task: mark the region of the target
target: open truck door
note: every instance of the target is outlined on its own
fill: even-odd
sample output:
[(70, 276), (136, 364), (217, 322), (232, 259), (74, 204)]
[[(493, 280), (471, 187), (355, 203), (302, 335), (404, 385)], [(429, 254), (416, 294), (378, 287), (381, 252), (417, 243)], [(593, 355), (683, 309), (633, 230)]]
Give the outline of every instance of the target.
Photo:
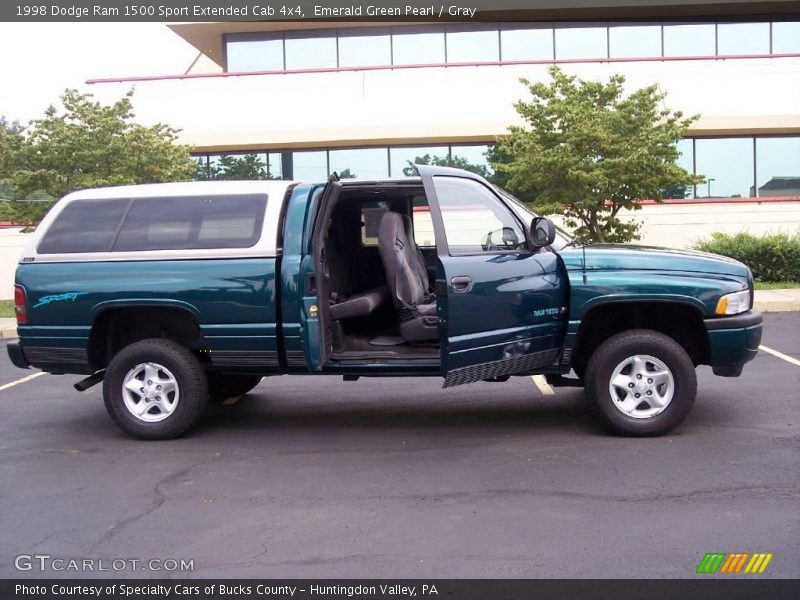
[(529, 228), (481, 176), (449, 168), (417, 165), (430, 207), (435, 236), (438, 261), (436, 288), (440, 326), (441, 362), (446, 387), (541, 369), (559, 359), (566, 330), (568, 295), (567, 275), (558, 255), (546, 248), (537, 248), (531, 239)]
[(301, 319), (306, 358), (306, 363), (312, 371), (320, 371), (329, 358), (332, 351), (331, 321), (329, 311), (330, 284), (328, 275), (329, 271), (325, 249), (325, 241), (331, 216), (342, 189), (338, 176), (334, 172), (311, 206), (312, 226), (307, 248), (308, 253), (301, 266), (301, 284), (303, 288), (303, 305)]

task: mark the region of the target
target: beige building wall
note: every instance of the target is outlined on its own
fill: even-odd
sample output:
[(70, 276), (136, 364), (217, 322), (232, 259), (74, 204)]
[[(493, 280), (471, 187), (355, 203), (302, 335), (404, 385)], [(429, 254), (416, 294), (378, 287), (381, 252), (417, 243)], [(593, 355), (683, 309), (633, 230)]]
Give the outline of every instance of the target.
[(2, 228), (0, 231), (0, 300), (4, 300), (13, 299), (13, 288), (15, 272), (17, 264), (26, 243), (29, 238), (29, 234), (22, 234), (20, 228)]
[[(223, 151), (355, 146), (411, 143), (489, 142), (505, 132), (510, 124), (520, 122), (512, 104), (529, 94), (519, 79), (546, 80), (547, 64), (468, 67), (448, 67), (258, 75), (216, 76), (136, 82), (134, 100), (137, 119), (145, 123), (164, 122), (181, 129), (181, 141), (200, 151)], [(562, 69), (585, 79), (607, 79), (612, 73), (624, 73), (630, 90), (655, 83), (667, 92), (667, 106), (701, 116), (689, 133), (695, 135), (742, 133), (783, 133), (800, 131), (800, 57), (763, 59), (697, 60), (567, 64)], [(102, 101), (116, 100), (132, 86), (130, 82), (92, 84), (89, 89)]]
[[(800, 202), (759, 202), (667, 203), (659, 205), (646, 205), (639, 211), (623, 211), (620, 215), (624, 220), (642, 223), (642, 239), (636, 243), (641, 244), (677, 248), (691, 248), (697, 240), (709, 237), (713, 232), (722, 232), (732, 234), (744, 232), (759, 236), (774, 232), (800, 233)], [(551, 217), (558, 225), (562, 225), (564, 220), (559, 217)]]

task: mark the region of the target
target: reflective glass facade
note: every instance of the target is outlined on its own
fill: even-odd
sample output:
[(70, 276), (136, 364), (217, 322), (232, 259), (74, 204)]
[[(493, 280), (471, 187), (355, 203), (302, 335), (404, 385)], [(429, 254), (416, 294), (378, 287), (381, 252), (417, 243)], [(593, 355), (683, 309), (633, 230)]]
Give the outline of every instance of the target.
[(800, 22), (704, 23), (654, 23), (610, 23), (560, 24), (520, 23), (326, 29), (297, 32), (227, 34), (225, 38), (227, 71), (231, 72), (372, 66), (472, 63), (504, 61), (591, 60), (636, 58), (724, 56), (729, 55), (766, 55), (772, 53), (800, 53)]
[[(683, 139), (677, 146), (680, 153), (678, 164), (688, 171), (703, 176), (706, 181), (693, 187), (664, 189), (665, 196), (671, 198), (718, 198), (800, 196), (800, 136), (745, 136)], [(273, 151), (253, 154), (264, 164), (269, 177), (322, 182), (334, 171), (343, 176), (363, 179), (414, 175), (414, 162), (460, 167), (489, 177), (493, 173), (485, 155), (491, 146), (484, 144), (453, 144), (433, 146), (402, 146), (317, 150)], [(199, 179), (206, 164), (213, 173), (221, 155), (200, 155), (195, 157), (201, 166)]]

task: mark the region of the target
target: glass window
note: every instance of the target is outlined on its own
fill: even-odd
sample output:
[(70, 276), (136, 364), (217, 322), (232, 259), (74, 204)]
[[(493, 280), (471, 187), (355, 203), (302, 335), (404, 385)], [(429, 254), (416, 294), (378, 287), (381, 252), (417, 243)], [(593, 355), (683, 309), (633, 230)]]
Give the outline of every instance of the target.
[(664, 56), (712, 56), (716, 54), (715, 24), (690, 24), (688, 25), (665, 25), (663, 29), (664, 43)]
[[(693, 140), (688, 138), (680, 140), (676, 146), (679, 153), (679, 157), (676, 162), (681, 167), (689, 173), (693, 173)], [(684, 199), (693, 195), (693, 191), (692, 186), (675, 185), (662, 188), (661, 193), (664, 198), (679, 199)]]
[(57, 217), (38, 245), (37, 251), (42, 254), (92, 252), (106, 252), (110, 250), (120, 222), (129, 201), (128, 199), (111, 199), (109, 200), (79, 200), (71, 202)]
[(756, 158), (757, 190), (755, 195), (767, 197), (786, 196), (800, 196), (800, 137), (765, 137), (756, 139)]
[(728, 24), (718, 24), (717, 29), (717, 52), (721, 55), (757, 54), (769, 54), (770, 23), (730, 23)]
[(195, 160), (196, 164), (195, 172), (193, 176), (193, 180), (206, 180), (210, 177), (207, 161), (207, 155), (196, 155), (192, 157)]
[(512, 25), (503, 25), (501, 31), (501, 48), (502, 60), (506, 61), (525, 60), (550, 60), (554, 59), (553, 42), (553, 28), (537, 28), (534, 24), (527, 28), (516, 28)]
[(321, 151), (308, 151), (294, 152), (292, 156), (293, 166), (293, 179), (309, 181), (325, 181), (328, 177), (327, 154), (325, 150)]
[(135, 198), (123, 224), (113, 251), (169, 250), (174, 249), (204, 249), (228, 247), (241, 248), (253, 246), (259, 238), (266, 202), (266, 195), (240, 195), (236, 196), (208, 196), (169, 198)]
[(512, 214), (487, 187), (476, 181), (456, 177), (436, 176), (433, 180), (442, 217), (449, 250), (451, 254), (461, 253), (511, 251), (518, 250), (526, 247), (526, 239), (519, 224)]
[(273, 152), (267, 154), (268, 162), (268, 179), (283, 179), (282, 157), (282, 153), (271, 153)]
[(486, 177), (490, 176), (493, 172), (490, 167), (486, 155), (489, 145), (468, 145), (464, 146), (451, 146), (451, 164), (453, 167), (463, 169), (480, 175)]
[(785, 53), (800, 53), (800, 22), (776, 22), (772, 24), (772, 53), (778, 54)]
[(346, 30), (339, 33), (339, 67), (345, 67), (383, 65), (391, 65), (391, 42), (388, 30), (371, 31), (359, 30)]
[(499, 61), (499, 39), (497, 27), (488, 28), (484, 27), (449, 26), (446, 33), (447, 55), (447, 61), (451, 63), (458, 62), (468, 62)]
[(226, 50), (227, 72), (240, 72), (266, 70), (284, 70), (283, 51), (283, 40), (281, 34), (266, 35), (240, 34), (230, 34), (227, 38)]
[(396, 29), (392, 35), (393, 57), (393, 65), (440, 63), (445, 63), (445, 38), (443, 30), (416, 29), (405, 29)]
[(331, 171), (337, 172), (341, 178), (356, 178), (365, 179), (386, 177), (388, 173), (388, 156), (386, 148), (365, 148), (359, 149), (331, 150), (329, 154)]
[(286, 69), (337, 68), (337, 56), (336, 37), (331, 35), (322, 38), (321, 32), (315, 32), (311, 34), (305, 32), (291, 33), (287, 32), (285, 41)]
[(215, 158), (211, 174), (211, 178), (217, 180), (262, 180), (267, 178), (267, 158), (265, 153), (247, 153), (245, 154), (229, 154), (221, 155)]
[(419, 247), (424, 247), (428, 248), (435, 247), (435, 237), (430, 210), (426, 196), (422, 195), (413, 196), (412, 203), (412, 219), (415, 242)]
[(750, 197), (754, 179), (753, 138), (741, 138), (695, 139), (695, 145), (697, 174), (704, 177), (706, 181), (696, 186), (698, 198), (745, 197)]
[(400, 176), (417, 176), (414, 164), (432, 164), (441, 166), (449, 164), (448, 158), (449, 154), (447, 146), (439, 146), (437, 147), (398, 147), (390, 149), (390, 157), (391, 175), (395, 177)]
[(654, 57), (661, 56), (661, 25), (642, 25), (640, 26), (615, 26), (609, 28), (609, 42), (610, 56), (614, 58), (645, 57)]
[(369, 201), (362, 204), (361, 211), (361, 237), (362, 245), (369, 246), (377, 246), (379, 242), (378, 234), (381, 220), (384, 214), (389, 211), (389, 206), (387, 202), (383, 201)]
[(555, 51), (557, 59), (582, 59), (603, 58), (607, 57), (608, 43), (606, 27), (578, 27), (574, 28), (555, 28)]

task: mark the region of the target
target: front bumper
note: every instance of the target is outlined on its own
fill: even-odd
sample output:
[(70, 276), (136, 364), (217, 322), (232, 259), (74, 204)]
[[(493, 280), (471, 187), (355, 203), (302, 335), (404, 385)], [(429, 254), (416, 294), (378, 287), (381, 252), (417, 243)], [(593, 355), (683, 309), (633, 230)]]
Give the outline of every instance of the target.
[(19, 368), (28, 369), (30, 366), (26, 359), (22, 348), (19, 342), (12, 342), (7, 344), (7, 351), (12, 364)]
[(762, 335), (762, 326), (763, 318), (760, 312), (751, 310), (737, 315), (716, 317), (705, 319), (704, 324), (707, 332), (710, 352), (710, 362), (714, 374), (722, 376), (735, 377), (741, 374), (744, 364), (752, 360), (757, 354)]

